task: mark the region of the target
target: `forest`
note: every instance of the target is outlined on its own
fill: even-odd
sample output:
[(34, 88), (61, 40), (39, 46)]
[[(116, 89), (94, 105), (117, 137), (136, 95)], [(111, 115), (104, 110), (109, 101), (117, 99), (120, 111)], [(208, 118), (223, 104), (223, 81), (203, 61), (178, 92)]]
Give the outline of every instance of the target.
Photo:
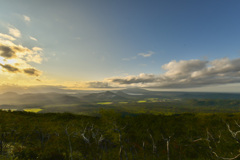
[(99, 116), (92, 116), (80, 115), (69, 113), (34, 113), (19, 111), (0, 111), (0, 159), (13, 160), (33, 160), (37, 159), (42, 160), (135, 160), (165, 160), (212, 160), (217, 159), (230, 160), (240, 158), (240, 113), (187, 113), (166, 115), (160, 114), (156, 115), (152, 114), (131, 114), (127, 115), (110, 109), (106, 110), (101, 109)]

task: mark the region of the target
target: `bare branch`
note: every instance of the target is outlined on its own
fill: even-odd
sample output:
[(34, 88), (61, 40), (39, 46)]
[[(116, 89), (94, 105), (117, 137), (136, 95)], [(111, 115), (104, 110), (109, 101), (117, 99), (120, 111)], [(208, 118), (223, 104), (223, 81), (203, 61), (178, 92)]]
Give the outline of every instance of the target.
[(240, 154), (239, 154), (232, 158), (227, 158), (218, 156), (216, 152), (212, 152), (218, 159), (227, 160), (233, 160), (239, 157), (240, 155)]
[(240, 132), (240, 131), (235, 131), (237, 132), (232, 131), (229, 124), (227, 122), (226, 124), (228, 129), (234, 139), (239, 143), (240, 143), (239, 138), (238, 140), (237, 136)]
[(210, 142), (209, 139), (203, 138), (198, 138), (200, 139), (192, 140), (192, 142), (205, 141)]
[(155, 152), (157, 147), (156, 146), (152, 135), (149, 131), (149, 129), (147, 129), (147, 130), (152, 141), (153, 151), (154, 154)]
[(235, 119), (235, 123), (239, 128), (240, 126), (236, 120)]

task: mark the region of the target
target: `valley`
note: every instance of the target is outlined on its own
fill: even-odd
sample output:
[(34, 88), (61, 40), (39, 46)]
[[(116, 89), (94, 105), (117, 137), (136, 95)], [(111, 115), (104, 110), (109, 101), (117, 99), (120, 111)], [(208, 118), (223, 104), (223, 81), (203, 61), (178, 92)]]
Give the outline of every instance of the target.
[(147, 113), (155, 114), (196, 113), (219, 113), (223, 112), (230, 113), (240, 112), (240, 94), (236, 93), (213, 93), (191, 92), (163, 92), (146, 90), (146, 89), (131, 88), (129, 89), (106, 91), (94, 91), (91, 93), (85, 94), (77, 93), (73, 94), (59, 93), (35, 93), (19, 94), (12, 92), (5, 93), (0, 95), (0, 109), (4, 110), (19, 111), (33, 111), (39, 113), (62, 113), (66, 112), (87, 115), (97, 115), (101, 109), (113, 109), (119, 112), (132, 114)]

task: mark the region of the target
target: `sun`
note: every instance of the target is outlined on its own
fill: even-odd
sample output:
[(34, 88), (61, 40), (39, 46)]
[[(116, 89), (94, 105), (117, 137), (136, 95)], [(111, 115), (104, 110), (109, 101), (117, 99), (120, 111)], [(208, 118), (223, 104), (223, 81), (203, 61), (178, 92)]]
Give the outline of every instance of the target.
[(7, 64), (12, 65), (18, 63), (18, 60), (16, 59), (6, 59), (2, 57), (0, 57), (0, 64), (4, 64), (3, 65)]
[[(18, 60), (16, 59), (6, 59), (2, 57), (0, 57), (0, 65), (4, 65), (8, 64), (9, 65), (16, 66), (14, 65), (18, 64)], [(2, 71), (2, 67), (0, 66), (0, 73), (4, 72)]]
[(2, 57), (0, 57), (0, 64), (4, 64), (5, 62), (4, 63), (4, 58)]
[(8, 64), (12, 65), (17, 63), (19, 61), (16, 59), (8, 59), (4, 62), (6, 62), (6, 64)]

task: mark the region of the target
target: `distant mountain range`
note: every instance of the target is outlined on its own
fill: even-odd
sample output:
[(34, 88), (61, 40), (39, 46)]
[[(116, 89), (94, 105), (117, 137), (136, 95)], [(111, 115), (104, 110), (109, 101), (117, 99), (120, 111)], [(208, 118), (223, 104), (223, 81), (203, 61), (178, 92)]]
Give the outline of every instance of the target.
[(104, 102), (108, 101), (115, 102), (135, 100), (141, 100), (147, 98), (157, 98), (161, 99), (165, 98), (170, 99), (177, 99), (175, 98), (182, 99), (236, 99), (240, 100), (240, 93), (213, 93), (191, 92), (168, 92), (150, 91), (145, 89), (137, 88), (128, 88), (128, 89), (108, 91), (104, 91), (97, 93), (91, 93), (91, 91), (86, 92), (81, 92), (74, 94), (66, 94), (53, 92), (47, 93), (38, 93), (18, 94), (14, 92), (7, 92), (0, 95), (0, 105), (7, 104), (7, 105), (30, 104), (46, 105), (47, 104), (78, 104), (82, 102)]
[(8, 93), (1, 94), (0, 97), (0, 104), (7, 104), (11, 105), (22, 104), (37, 104), (41, 105), (48, 104), (66, 104), (79, 103), (80, 101), (80, 99), (76, 97), (65, 94), (52, 93), (48, 93), (28, 94), (19, 94), (12, 92), (6, 92)]
[(100, 93), (93, 93), (83, 97), (82, 99), (89, 101), (123, 101), (128, 99), (128, 94), (127, 94), (123, 92), (119, 91), (115, 93), (108, 91)]
[(150, 91), (145, 89), (139, 88), (129, 88), (121, 90), (122, 92), (130, 94), (146, 94), (150, 92), (152, 91)]

